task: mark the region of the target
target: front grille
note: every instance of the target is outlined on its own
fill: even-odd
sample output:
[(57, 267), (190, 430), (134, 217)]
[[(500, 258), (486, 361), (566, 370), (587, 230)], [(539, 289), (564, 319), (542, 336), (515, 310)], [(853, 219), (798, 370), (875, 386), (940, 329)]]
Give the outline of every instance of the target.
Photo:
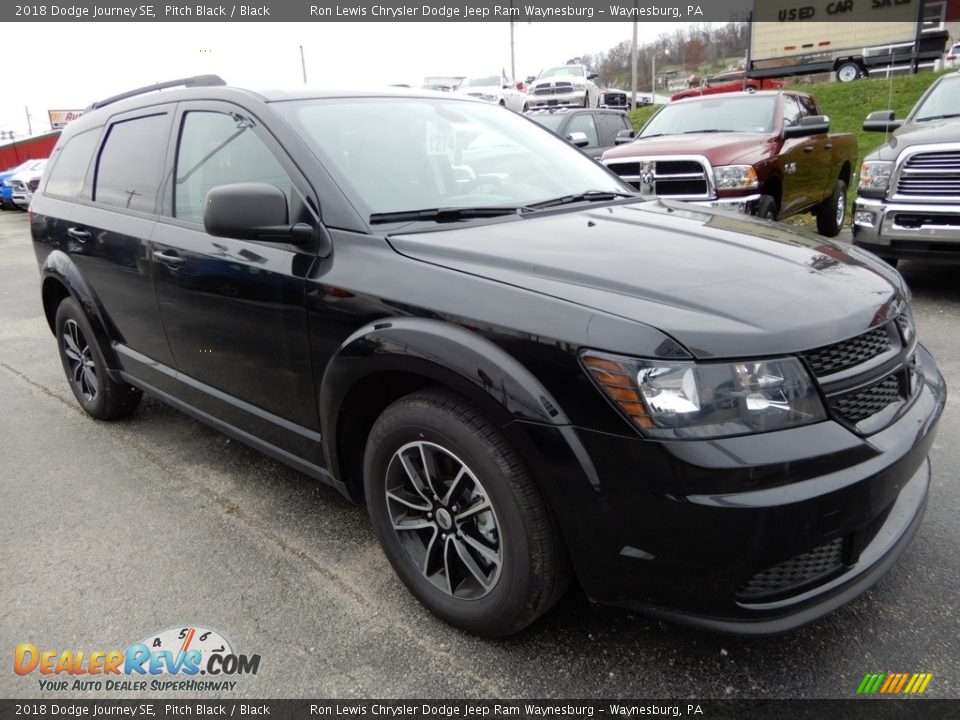
[(844, 538), (837, 538), (825, 544), (758, 573), (737, 589), (737, 596), (746, 599), (755, 599), (775, 595), (782, 595), (792, 590), (796, 590), (832, 575), (843, 567)]
[(828, 375), (863, 363), (885, 352), (891, 348), (890, 338), (886, 326), (881, 326), (855, 338), (819, 348), (803, 353), (804, 358), (815, 375), (820, 376)]
[(542, 86), (534, 89), (534, 95), (551, 95), (555, 94), (555, 89), (551, 86)]
[(897, 195), (909, 197), (933, 196), (939, 198), (960, 197), (960, 148), (953, 150), (919, 153), (913, 154), (903, 163), (897, 185)]
[(640, 189), (642, 173), (646, 165), (652, 172), (653, 194), (663, 197), (674, 197), (690, 199), (710, 199), (710, 194), (707, 168), (699, 160), (685, 160), (644, 158), (632, 159), (621, 160), (614, 159), (607, 163), (607, 167), (636, 189)]
[(829, 405), (832, 412), (839, 418), (851, 424), (855, 424), (879, 412), (891, 404), (903, 400), (901, 388), (900, 373), (889, 376), (879, 382), (868, 387), (846, 395), (829, 399)]

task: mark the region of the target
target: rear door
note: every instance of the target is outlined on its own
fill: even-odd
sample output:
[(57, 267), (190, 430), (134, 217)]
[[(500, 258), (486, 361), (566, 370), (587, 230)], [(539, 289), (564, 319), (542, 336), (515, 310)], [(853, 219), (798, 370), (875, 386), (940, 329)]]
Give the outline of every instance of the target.
[[(159, 105), (112, 117), (104, 128), (85, 132), (73, 137), (61, 151), (44, 192), (54, 197), (69, 190), (70, 178), (85, 177), (84, 191), (71, 210), (64, 239), (64, 246), (92, 291), (115, 340), (124, 368), (144, 381), (163, 387), (165, 375), (161, 368), (172, 366), (173, 360), (163, 332), (154, 290), (148, 243), (156, 226), (159, 191), (174, 109), (173, 105)], [(74, 161), (91, 167), (66, 167)], [(89, 147), (97, 148), (90, 164)]]
[(600, 154), (615, 145), (615, 140), (619, 132), (623, 130), (629, 129), (628, 122), (625, 115), (615, 112), (597, 112), (596, 116), (599, 146)]
[(317, 223), (304, 203), (310, 188), (269, 132), (247, 110), (223, 102), (192, 102), (179, 104), (168, 165), (171, 169), (164, 195), (164, 209), (152, 242), (157, 294), (163, 322), (182, 385), (179, 392), (193, 406), (286, 451), (320, 464), (319, 426), (307, 330), (305, 278), (317, 256), (315, 252), (285, 243), (267, 243), (209, 236), (202, 225), (204, 196), (212, 187), (239, 182), (267, 182), (280, 188), (287, 196), (291, 222)]

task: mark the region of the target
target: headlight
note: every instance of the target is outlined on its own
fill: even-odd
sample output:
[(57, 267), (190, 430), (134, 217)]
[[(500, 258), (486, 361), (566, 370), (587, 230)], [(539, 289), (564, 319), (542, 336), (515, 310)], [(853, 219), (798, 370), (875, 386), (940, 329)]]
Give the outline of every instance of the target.
[(858, 190), (865, 195), (882, 195), (888, 190), (893, 170), (893, 163), (889, 161), (864, 161), (861, 166)]
[(752, 166), (746, 165), (731, 165), (727, 166), (714, 167), (714, 177), (716, 188), (721, 190), (736, 189), (753, 189), (759, 186), (757, 175)]
[(673, 438), (718, 437), (772, 431), (826, 420), (826, 413), (809, 375), (799, 360), (793, 357), (727, 363), (661, 362), (588, 352), (582, 355), (582, 361), (597, 384), (613, 403), (644, 435)]

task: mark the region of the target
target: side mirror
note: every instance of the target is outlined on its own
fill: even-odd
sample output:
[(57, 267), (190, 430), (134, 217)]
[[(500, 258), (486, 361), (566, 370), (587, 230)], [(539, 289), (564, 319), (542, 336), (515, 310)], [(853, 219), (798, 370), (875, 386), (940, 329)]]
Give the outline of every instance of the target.
[(587, 76), (587, 80), (591, 80), (591, 81), (596, 79), (600, 76), (599, 75), (598, 73), (589, 73)]
[(575, 131), (568, 134), (566, 139), (575, 146), (581, 148), (589, 146), (589, 139), (585, 133)]
[(635, 139), (636, 135), (635, 131), (631, 129), (624, 129), (618, 132), (614, 140), (615, 145), (627, 144), (631, 142)]
[(205, 195), (203, 218), (205, 230), (208, 234), (219, 237), (301, 244), (311, 241), (314, 236), (313, 227), (304, 223), (289, 225), (287, 201), (285, 194), (276, 186), (265, 183), (236, 183), (214, 187)]
[(527, 76), (525, 79), (526, 84), (530, 84), (534, 82), (536, 78), (535, 76)]
[(903, 122), (902, 120), (895, 120), (895, 112), (892, 110), (883, 110), (869, 113), (864, 121), (863, 126), (863, 131), (882, 132), (889, 132), (895, 130), (901, 126)]
[(791, 126), (784, 128), (784, 138), (804, 137), (829, 132), (829, 117), (822, 115), (803, 117), (798, 125)]

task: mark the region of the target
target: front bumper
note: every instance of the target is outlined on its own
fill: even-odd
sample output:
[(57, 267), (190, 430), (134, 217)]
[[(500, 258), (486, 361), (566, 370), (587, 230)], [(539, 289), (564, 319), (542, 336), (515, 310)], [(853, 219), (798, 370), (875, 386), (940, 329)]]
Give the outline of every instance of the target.
[(583, 107), (587, 93), (587, 90), (576, 90), (570, 93), (549, 95), (537, 95), (532, 92), (528, 92), (527, 99), (527, 105), (529, 109), (555, 107)]
[(755, 215), (757, 204), (761, 196), (760, 194), (753, 194), (753, 195), (734, 197), (723, 197), (710, 200), (695, 201), (690, 204), (737, 212), (749, 215)]
[[(591, 599), (710, 629), (741, 634), (770, 634), (789, 630), (824, 616), (864, 592), (888, 571), (909, 543), (923, 516), (929, 484), (928, 454), (946, 398), (946, 388), (931, 356), (920, 348), (924, 380), (899, 419), (881, 431), (865, 438), (831, 421), (788, 430), (734, 438), (660, 442), (581, 429), (528, 428), (542, 452), (548, 453), (546, 491), (563, 529), (581, 584)], [(803, 581), (756, 593), (757, 578), (770, 577), (799, 559), (801, 563), (830, 545), (837, 548), (836, 564)], [(564, 457), (560, 437), (572, 433), (581, 444)]]
[(895, 258), (926, 257), (945, 257), (960, 258), (960, 204), (924, 204), (897, 202), (858, 197), (855, 204), (852, 230), (854, 243), (884, 257)]

